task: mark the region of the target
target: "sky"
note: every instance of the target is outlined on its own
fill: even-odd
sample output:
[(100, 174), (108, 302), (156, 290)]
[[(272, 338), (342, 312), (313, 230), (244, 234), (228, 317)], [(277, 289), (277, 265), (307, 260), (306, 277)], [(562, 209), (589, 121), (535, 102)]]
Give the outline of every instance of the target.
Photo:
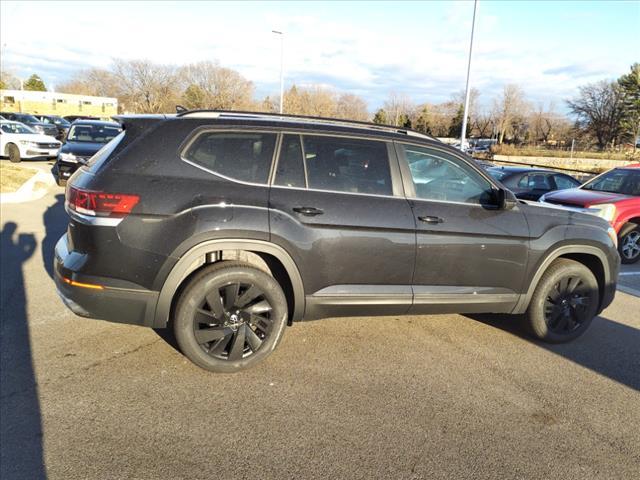
[[(257, 98), (279, 94), (280, 39), (272, 30), (284, 31), (285, 87), (318, 85), (363, 96), (372, 111), (379, 107), (390, 94), (406, 95), (417, 103), (445, 101), (464, 89), (473, 11), (473, 1), (441, 2), (185, 2), (18, 2), (0, 1), (0, 67), (24, 79), (37, 72), (53, 90), (80, 70), (91, 67), (108, 68), (114, 58), (141, 59), (177, 65), (206, 60), (217, 61), (223, 66), (235, 69), (255, 84)], [(565, 100), (577, 94), (577, 86), (604, 79), (614, 79), (629, 71), (630, 64), (640, 61), (640, 1), (479, 1), (470, 84), (481, 92), (480, 103), (488, 105), (507, 82), (520, 85), (533, 103), (551, 103), (562, 112)]]

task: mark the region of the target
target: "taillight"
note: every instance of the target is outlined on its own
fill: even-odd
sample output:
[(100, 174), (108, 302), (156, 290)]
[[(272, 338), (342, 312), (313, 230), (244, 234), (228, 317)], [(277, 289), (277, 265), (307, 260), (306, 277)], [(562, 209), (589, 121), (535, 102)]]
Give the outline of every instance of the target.
[(108, 193), (85, 190), (74, 187), (69, 187), (67, 194), (67, 204), (70, 209), (83, 214), (104, 217), (123, 217), (130, 213), (134, 207), (139, 201), (140, 196), (132, 194)]

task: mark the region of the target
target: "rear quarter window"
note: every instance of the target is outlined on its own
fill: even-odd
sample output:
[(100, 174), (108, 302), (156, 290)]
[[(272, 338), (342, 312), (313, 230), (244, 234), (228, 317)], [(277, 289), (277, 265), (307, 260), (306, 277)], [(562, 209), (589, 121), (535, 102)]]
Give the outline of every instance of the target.
[(214, 173), (236, 180), (253, 183), (267, 184), (276, 142), (276, 133), (245, 132), (201, 132), (187, 146), (182, 155), (183, 159)]

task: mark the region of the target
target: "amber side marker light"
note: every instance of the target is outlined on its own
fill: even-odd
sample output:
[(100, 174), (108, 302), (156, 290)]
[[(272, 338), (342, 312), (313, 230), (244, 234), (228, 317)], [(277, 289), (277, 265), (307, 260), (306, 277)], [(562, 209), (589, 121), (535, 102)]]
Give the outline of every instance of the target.
[(63, 281), (68, 284), (72, 286), (84, 288), (100, 290), (104, 289), (104, 287), (100, 285), (84, 283), (75, 281), (65, 277), (62, 277)]

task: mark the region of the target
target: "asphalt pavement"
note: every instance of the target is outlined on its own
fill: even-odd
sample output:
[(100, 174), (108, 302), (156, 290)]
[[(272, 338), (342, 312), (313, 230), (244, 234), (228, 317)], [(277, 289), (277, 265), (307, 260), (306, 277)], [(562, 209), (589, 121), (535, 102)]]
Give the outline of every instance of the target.
[(458, 315), (333, 319), (297, 324), (287, 330), (280, 346), (267, 361), (248, 371), (233, 375), (210, 374), (192, 365), (174, 347), (170, 336), (149, 329), (79, 318), (65, 308), (56, 295), (51, 276), (53, 246), (66, 227), (61, 188), (55, 187), (45, 198), (24, 204), (2, 205), (1, 292), (2, 307), (1, 354), (0, 478), (112, 479), (359, 478), (366, 479), (513, 478), (637, 479), (640, 461), (640, 266), (625, 266), (620, 280), (628, 293), (618, 292), (615, 302), (596, 319), (587, 333), (571, 344), (552, 346), (529, 340), (511, 318), (500, 316), (471, 317)]

